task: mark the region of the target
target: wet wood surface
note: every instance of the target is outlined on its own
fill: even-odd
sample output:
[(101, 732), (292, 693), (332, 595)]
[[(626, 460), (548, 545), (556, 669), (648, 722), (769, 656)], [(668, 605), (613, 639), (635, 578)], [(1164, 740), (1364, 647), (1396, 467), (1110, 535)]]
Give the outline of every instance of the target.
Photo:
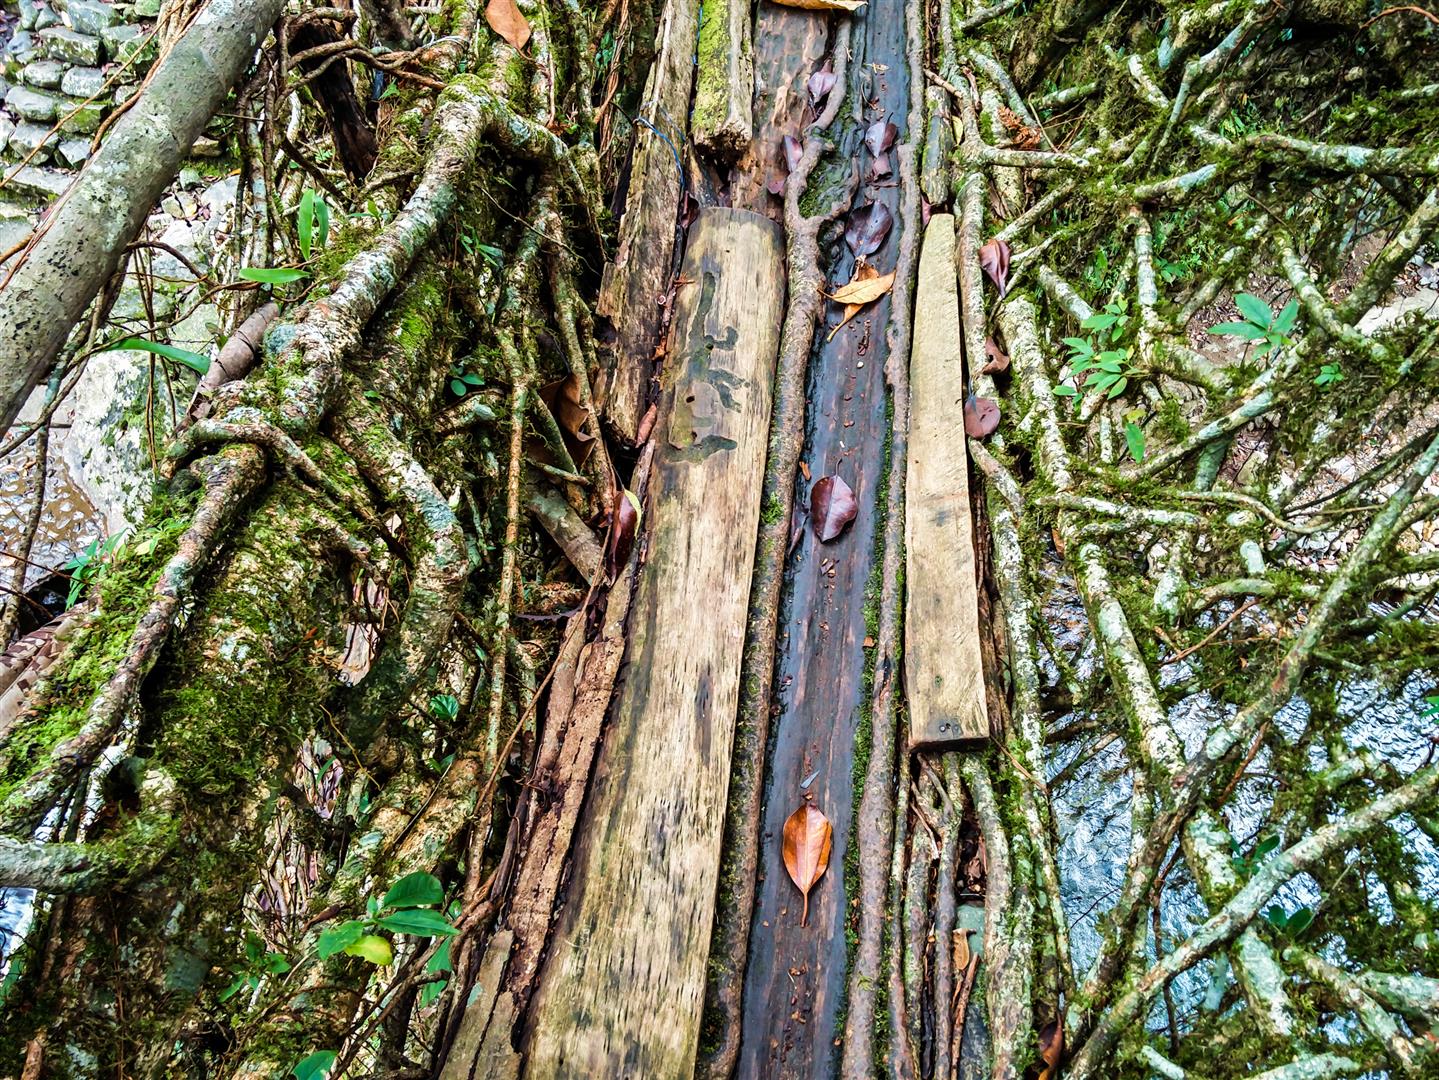
[[(758, 887), (746, 970), (739, 1077), (826, 1077), (838, 1064), (846, 970), (846, 856), (850, 849), (863, 716), (867, 646), (866, 606), (877, 564), (876, 535), (889, 429), (883, 371), (890, 304), (885, 297), (825, 342), (843, 313), (836, 305), (828, 312), (810, 368), (805, 462), (812, 481), (797, 484), (796, 503), (807, 507), (810, 482), (831, 473), (844, 477), (861, 505), (854, 524), (832, 543), (820, 544), (807, 525), (790, 558), (780, 632), (775, 711), (772, 716)], [(910, 85), (904, 50), (906, 6), (901, 0), (874, 0), (855, 16), (830, 16), (760, 4), (756, 27), (756, 140), (748, 172), (738, 171), (732, 188), (735, 202), (779, 206), (762, 188), (777, 172), (783, 134), (797, 135), (810, 119), (804, 82), (823, 60), (826, 27), (837, 17), (853, 19), (848, 99), (831, 133), (842, 168), (869, 163), (861, 141), (865, 126), (882, 117), (897, 123), (903, 140)], [(783, 821), (808, 795), (835, 826), (829, 871), (811, 893), (808, 925), (801, 927), (801, 897), (785, 873), (781, 850)], [(838, 238), (824, 254), (832, 288), (851, 279), (855, 261)], [(897, 214), (898, 190), (889, 179), (862, 188), (855, 204), (879, 199)], [(882, 274), (895, 268), (896, 235), (870, 258)]]
[(752, 561), (757, 534), (773, 375), (784, 296), (781, 231), (769, 219), (743, 209), (704, 208), (691, 228), (677, 290), (649, 503), (649, 545), (632, 608), (625, 667), (582, 821), (568, 889), (533, 1003), (525, 1075), (532, 1077), (690, 1076), (697, 1051), (714, 908)]
[(906, 578), (904, 666), (911, 749), (986, 739), (989, 733), (979, 636), (978, 596), (963, 406), (966, 394), (954, 254), (954, 217), (936, 213), (927, 225), (920, 259), (915, 308), (922, 316), (916, 320), (910, 364), (911, 406), (905, 494)]

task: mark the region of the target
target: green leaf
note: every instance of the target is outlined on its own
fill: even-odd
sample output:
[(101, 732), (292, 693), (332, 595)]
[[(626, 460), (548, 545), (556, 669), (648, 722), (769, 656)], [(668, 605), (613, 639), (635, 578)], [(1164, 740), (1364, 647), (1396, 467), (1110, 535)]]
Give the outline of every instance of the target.
[(1272, 835), (1262, 839), (1256, 847), (1254, 852), (1255, 858), (1262, 858), (1277, 849), (1280, 843), (1280, 837)]
[(471, 386), (478, 387), (483, 386), (484, 381), (482, 377), (476, 373), (469, 372), (461, 376), (462, 381)]
[(1269, 354), (1269, 352), (1275, 348), (1275, 342), (1267, 337), (1264, 341), (1260, 342), (1256, 347), (1253, 355), (1256, 359), (1261, 358)]
[(372, 934), (365, 934), (344, 949), (346, 954), (360, 957), (377, 966), (384, 967), (392, 963), (394, 955), (392, 946), (386, 938)]
[(1085, 382), (1084, 386), (1103, 389), (1112, 385), (1120, 376), (1114, 373), (1099, 371), (1095, 371), (1089, 375)]
[(113, 344), (101, 351), (113, 351), (136, 350), (149, 352), (181, 364), (201, 374), (209, 370), (210, 362), (209, 358), (201, 354), (161, 343), (153, 342), (141, 338), (129, 337)]
[(327, 1077), (337, 1058), (337, 1053), (333, 1051), (316, 1051), (303, 1059), (291, 1068), (290, 1075), (299, 1080), (322, 1080)]
[(319, 247), (325, 247), (328, 240), (330, 225), (330, 216), (329, 209), (323, 197), (317, 194), (315, 200), (316, 223), (318, 232), (317, 241)]
[(1066, 385), (1060, 385), (1053, 388), (1053, 392), (1056, 396), (1067, 397), (1074, 397), (1078, 392), (1073, 387)]
[(1115, 374), (1123, 374), (1123, 365), (1121, 361), (1114, 359), (1103, 359), (1099, 361), (1097, 366), (1103, 371)]
[(258, 283), (271, 285), (292, 283), (308, 277), (308, 272), (299, 269), (286, 267), (276, 268), (264, 268), (244, 267), (237, 272), (241, 278)]
[(1212, 335), (1225, 335), (1236, 336), (1249, 340), (1258, 340), (1266, 337), (1266, 330), (1246, 322), (1225, 322), (1209, 328), (1208, 333)]
[(1127, 377), (1121, 376), (1113, 385), (1108, 392), (1107, 397), (1112, 399), (1120, 395), (1126, 390), (1128, 382)]
[(350, 920), (322, 933), (317, 941), (316, 950), (319, 959), (324, 960), (348, 948), (364, 934), (364, 924), (357, 920)]
[[(453, 970), (450, 952), (451, 943), (449, 939), (445, 939), (431, 956), (425, 967), (426, 974), (447, 973)], [(427, 983), (421, 989), (418, 996), (419, 1004), (422, 1008), (433, 1003), (443, 992), (449, 980), (445, 979)]]
[(1096, 313), (1083, 320), (1081, 324), (1082, 328), (1100, 330), (1106, 329), (1114, 325), (1118, 320), (1118, 316), (1106, 313)]
[(1077, 353), (1084, 355), (1089, 355), (1093, 353), (1093, 347), (1087, 339), (1075, 337), (1066, 337), (1061, 340)]
[(303, 193), (297, 211), (297, 229), (300, 251), (303, 258), (308, 260), (310, 256), (315, 214), (314, 207), (315, 195), (313, 190), (307, 188)]
[(1126, 421), (1124, 431), (1127, 447), (1131, 457), (1137, 463), (1141, 463), (1144, 457), (1145, 449), (1145, 436), (1142, 428), (1133, 421)]
[(1270, 307), (1261, 298), (1242, 291), (1234, 296), (1235, 305), (1246, 320), (1256, 325), (1267, 329), (1275, 319)]
[(1303, 932), (1313, 922), (1314, 914), (1307, 906), (1298, 909), (1288, 917), (1286, 931), (1292, 936), (1296, 936)]
[(440, 904), (443, 900), (443, 888), (438, 878), (426, 872), (418, 871), (401, 878), (394, 882), (384, 897), (383, 904), (385, 908), (409, 908)]
[(1070, 366), (1073, 374), (1079, 374), (1090, 369), (1093, 365), (1093, 357), (1074, 358)]
[(416, 936), (443, 937), (456, 933), (456, 930), (446, 917), (439, 912), (426, 909), (405, 909), (389, 914), (379, 920), (379, 925), (392, 931)]
[(1264, 911), (1264, 916), (1269, 923), (1278, 929), (1285, 929), (1288, 919), (1287, 913), (1278, 905), (1272, 905)]
[(450, 379), (449, 385), (450, 391), (457, 396), (462, 397), (467, 393), (468, 388), (466, 383), (460, 379)]
[(218, 1001), (223, 1003), (227, 1001), (250, 983), (250, 976), (242, 974), (234, 979), (218, 997)]
[(1271, 328), (1274, 332), (1285, 335), (1289, 334), (1296, 324), (1299, 307), (1299, 300), (1291, 299), (1281, 311), (1274, 321)]

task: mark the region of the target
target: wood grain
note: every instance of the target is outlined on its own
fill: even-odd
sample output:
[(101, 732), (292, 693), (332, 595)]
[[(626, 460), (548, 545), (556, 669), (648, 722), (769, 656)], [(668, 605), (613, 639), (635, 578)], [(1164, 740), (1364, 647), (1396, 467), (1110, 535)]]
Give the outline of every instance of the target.
[(647, 557), (633, 603), (626, 664), (583, 817), (568, 891), (533, 1004), (525, 1075), (531, 1077), (690, 1076), (696, 1056), (714, 908), (748, 595), (760, 510), (761, 484), (784, 291), (780, 229), (749, 211), (715, 207), (703, 209), (690, 232), (675, 308), (648, 507)]
[(636, 144), (615, 260), (606, 267), (596, 310), (612, 320), (617, 335), (595, 393), (607, 421), (616, 435), (632, 443), (645, 412), (674, 260), (682, 173), (679, 152), (687, 143), (689, 106), (694, 79), (694, 62), (699, 0), (666, 0), (657, 32), (655, 57), (637, 115)]
[(978, 602), (973, 533), (969, 496), (967, 442), (963, 427), (964, 379), (957, 284), (954, 262), (954, 218), (950, 215), (933, 215), (926, 230), (920, 261), (915, 308), (917, 316), (910, 365), (911, 392), (910, 449), (906, 473), (906, 563), (905, 679), (909, 711), (911, 748), (989, 737), (978, 629)]

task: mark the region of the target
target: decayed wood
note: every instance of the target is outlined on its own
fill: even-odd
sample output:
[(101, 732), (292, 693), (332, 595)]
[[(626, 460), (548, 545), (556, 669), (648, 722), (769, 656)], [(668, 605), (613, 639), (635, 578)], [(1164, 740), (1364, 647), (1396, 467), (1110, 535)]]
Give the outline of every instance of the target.
[(581, 825), (566, 903), (555, 928), (530, 1016), (526, 1076), (689, 1076), (695, 1061), (714, 908), (750, 574), (759, 519), (761, 481), (772, 394), (771, 381), (784, 294), (779, 228), (756, 213), (719, 207), (703, 209), (691, 231), (677, 297), (649, 500), (647, 558), (633, 602), (625, 670)]
[(594, 394), (616, 436), (633, 443), (646, 405), (674, 257), (679, 200), (683, 185), (680, 155), (686, 144), (687, 120), (693, 81), (699, 0), (667, 0), (658, 26), (655, 56), (636, 121), (636, 142), (624, 215), (621, 220), (618, 246), (614, 262), (606, 266), (596, 309), (614, 323), (617, 336)]
[(750, 26), (753, 15), (750, 0), (709, 0), (703, 6), (697, 53), (698, 72), (692, 116), (693, 138), (695, 146), (717, 160), (732, 160), (744, 152), (753, 136), (754, 65)]
[(910, 369), (912, 393), (909, 458), (906, 471), (906, 594), (905, 665), (911, 748), (988, 737), (988, 723), (978, 629), (978, 601), (968, 479), (968, 455), (962, 415), (965, 393), (958, 296), (954, 264), (954, 217), (934, 214), (927, 228), (920, 263), (916, 308), (923, 315), (916, 322)]

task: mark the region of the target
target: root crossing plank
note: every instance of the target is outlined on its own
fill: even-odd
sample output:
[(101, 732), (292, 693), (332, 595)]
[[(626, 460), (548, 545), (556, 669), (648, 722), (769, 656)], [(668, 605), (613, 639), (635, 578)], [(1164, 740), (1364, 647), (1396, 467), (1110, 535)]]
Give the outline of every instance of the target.
[(963, 425), (965, 386), (954, 253), (954, 218), (950, 215), (932, 216), (922, 246), (915, 304), (916, 320), (910, 366), (912, 400), (906, 480), (906, 561), (905, 677), (908, 699), (911, 748), (989, 737), (979, 638), (977, 581), (969, 491), (967, 441)]
[(676, 299), (649, 502), (648, 550), (630, 616), (631, 638), (576, 851), (565, 905), (558, 919), (530, 1017), (526, 1077), (690, 1076), (697, 1050), (714, 909), (750, 580), (760, 512), (761, 489), (784, 292), (781, 231), (765, 217), (747, 210), (705, 208), (691, 229)]

